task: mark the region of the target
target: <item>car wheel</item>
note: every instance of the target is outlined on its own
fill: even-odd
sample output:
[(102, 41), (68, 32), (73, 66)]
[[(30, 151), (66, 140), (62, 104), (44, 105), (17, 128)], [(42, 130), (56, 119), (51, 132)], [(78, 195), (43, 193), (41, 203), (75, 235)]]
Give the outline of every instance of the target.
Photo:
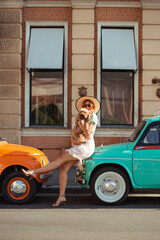
[(2, 191), (4, 198), (8, 201), (6, 202), (20, 204), (25, 203), (33, 198), (36, 192), (36, 183), (34, 179), (30, 180), (19, 171), (15, 172), (14, 172), (7, 175), (3, 181), (2, 186)]
[(90, 188), (91, 186), (91, 193), (95, 200), (99, 203), (109, 205), (117, 205), (121, 203), (127, 198), (130, 188), (130, 184), (128, 178), (125, 174), (124, 172), (117, 168), (112, 167), (108, 167), (106, 168), (100, 169), (100, 170), (96, 172), (91, 181)]

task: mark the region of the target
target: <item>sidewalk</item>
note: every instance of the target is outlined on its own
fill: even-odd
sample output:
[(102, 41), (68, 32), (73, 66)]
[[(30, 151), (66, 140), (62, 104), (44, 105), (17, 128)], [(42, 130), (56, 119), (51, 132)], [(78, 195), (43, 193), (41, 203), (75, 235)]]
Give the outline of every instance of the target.
[[(76, 167), (73, 167), (69, 170), (68, 175), (68, 181), (67, 186), (66, 193), (75, 194), (90, 194), (90, 189), (89, 187), (85, 189), (81, 187), (79, 183), (76, 183)], [(55, 169), (53, 173), (54, 173), (53, 177), (51, 177), (48, 181), (48, 182), (43, 183), (41, 193), (59, 193), (59, 169)]]
[[(90, 189), (89, 187), (85, 189), (80, 186), (80, 184), (76, 183), (78, 184), (67, 185), (66, 192), (68, 194), (90, 194)], [(51, 184), (53, 185), (48, 185), (44, 183), (42, 186), (41, 193), (54, 193), (58, 194), (59, 192), (59, 185), (57, 185)]]

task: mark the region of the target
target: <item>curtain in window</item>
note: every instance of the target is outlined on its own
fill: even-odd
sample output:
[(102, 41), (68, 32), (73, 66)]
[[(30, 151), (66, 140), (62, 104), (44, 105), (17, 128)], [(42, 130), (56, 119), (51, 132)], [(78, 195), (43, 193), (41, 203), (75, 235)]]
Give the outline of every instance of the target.
[(31, 108), (30, 119), (31, 125), (62, 125), (63, 123), (63, 73), (61, 72), (57, 72), (35, 71), (37, 72), (32, 72), (31, 83), (32, 87), (31, 88)]
[(108, 124), (113, 125), (118, 125), (122, 124), (127, 125), (132, 125), (133, 123), (133, 73), (131, 72), (102, 72), (102, 95), (101, 116), (101, 121), (102, 125)]

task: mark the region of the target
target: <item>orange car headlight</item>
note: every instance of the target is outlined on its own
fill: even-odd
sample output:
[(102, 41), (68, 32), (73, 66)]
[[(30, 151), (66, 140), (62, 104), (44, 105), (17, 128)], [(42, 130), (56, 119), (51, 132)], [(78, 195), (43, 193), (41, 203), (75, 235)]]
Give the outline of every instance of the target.
[(41, 160), (42, 160), (42, 165), (45, 166), (45, 161), (43, 156)]
[(43, 167), (44, 166), (48, 164), (49, 162), (47, 157), (45, 156), (46, 157), (43, 156), (41, 160), (42, 162)]

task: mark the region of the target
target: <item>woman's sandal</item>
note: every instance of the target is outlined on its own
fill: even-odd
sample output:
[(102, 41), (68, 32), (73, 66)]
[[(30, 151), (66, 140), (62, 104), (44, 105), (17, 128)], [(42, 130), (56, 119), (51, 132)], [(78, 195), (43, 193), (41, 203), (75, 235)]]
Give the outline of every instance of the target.
[(37, 174), (37, 173), (36, 169), (31, 170), (27, 170), (27, 171), (23, 169), (22, 168), (22, 173), (23, 171), (24, 175), (32, 177), (28, 180), (31, 180), (32, 178), (36, 178)]
[(66, 203), (66, 198), (63, 196), (59, 196), (56, 202), (57, 203), (52, 204), (53, 207), (58, 207), (62, 205), (65, 205)]

